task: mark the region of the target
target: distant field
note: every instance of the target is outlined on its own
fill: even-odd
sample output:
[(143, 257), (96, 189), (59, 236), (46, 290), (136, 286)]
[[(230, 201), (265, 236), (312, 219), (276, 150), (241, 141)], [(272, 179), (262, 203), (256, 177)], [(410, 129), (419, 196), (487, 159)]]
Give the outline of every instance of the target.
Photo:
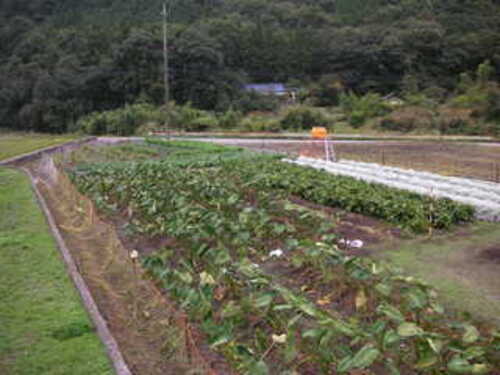
[(0, 160), (8, 159), (15, 156), (20, 155), (40, 149), (64, 143), (76, 139), (77, 137), (73, 135), (64, 135), (56, 136), (41, 134), (8, 133), (4, 134), (0, 133)]
[[(431, 172), (449, 176), (458, 176), (500, 182), (500, 147), (493, 145), (484, 145), (473, 143), (409, 141), (403, 142), (384, 142), (373, 141), (369, 142), (348, 142), (335, 144), (335, 150), (339, 158), (375, 163), (404, 168)], [(226, 143), (237, 146), (249, 147), (255, 149), (276, 151), (294, 155), (304, 155), (318, 157), (324, 157), (324, 148), (322, 143), (314, 143), (310, 141), (272, 141), (264, 140), (258, 141), (234, 140), (230, 142), (218, 139), (218, 143)]]

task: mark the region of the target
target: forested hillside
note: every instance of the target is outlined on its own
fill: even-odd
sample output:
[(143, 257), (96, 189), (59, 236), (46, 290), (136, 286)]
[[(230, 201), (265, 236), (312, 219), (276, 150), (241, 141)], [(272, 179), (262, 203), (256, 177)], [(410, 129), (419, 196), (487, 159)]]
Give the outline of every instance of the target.
[[(192, 102), (195, 108), (225, 110), (240, 99), (244, 82), (288, 82), (304, 85), (332, 76), (347, 90), (362, 93), (373, 91), (381, 93), (398, 92), (412, 85), (413, 90), (424, 90), (443, 96), (456, 90), (461, 72), (474, 72), (478, 65), (487, 60), (500, 73), (500, 0), (177, 0), (169, 27), (172, 95), (177, 103)], [(112, 109), (141, 100), (161, 105), (163, 98), (161, 0), (0, 0), (0, 126), (25, 130), (62, 132), (70, 130), (80, 116), (91, 112)]]

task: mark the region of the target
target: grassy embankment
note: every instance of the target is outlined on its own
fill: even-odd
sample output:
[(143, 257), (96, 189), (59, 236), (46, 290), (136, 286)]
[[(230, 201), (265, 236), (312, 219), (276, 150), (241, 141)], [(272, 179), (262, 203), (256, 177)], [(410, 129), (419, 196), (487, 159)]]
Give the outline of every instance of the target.
[(56, 136), (37, 134), (11, 133), (0, 133), (0, 161), (6, 159), (34, 151), (40, 149), (68, 142), (76, 139), (77, 137), (73, 135), (64, 135)]
[(439, 292), (441, 299), (450, 308), (456, 311), (466, 312), (477, 319), (493, 323), (500, 327), (500, 281), (497, 276), (500, 269), (500, 248), (497, 241), (500, 236), (500, 225), (496, 223), (488, 223), (480, 222), (461, 229), (459, 228), (450, 233), (439, 235), (433, 238), (418, 237), (418, 238), (377, 245), (373, 254), (377, 258), (382, 258), (403, 269), (405, 273), (418, 277), (430, 284)]
[[(8, 375), (63, 375), (112, 374), (111, 368), (102, 345), (95, 332), (73, 286), (66, 273), (64, 265), (58, 254), (55, 243), (48, 229), (47, 225), (30, 189), (29, 181), (22, 173), (0, 167), (0, 254), (2, 258), (0, 265), (0, 373)], [(28, 138), (25, 144), (9, 149), (4, 148), (5, 140), (0, 143), (0, 158), (22, 152), (32, 150), (39, 146), (59, 143), (69, 138), (47, 138), (33, 142)]]

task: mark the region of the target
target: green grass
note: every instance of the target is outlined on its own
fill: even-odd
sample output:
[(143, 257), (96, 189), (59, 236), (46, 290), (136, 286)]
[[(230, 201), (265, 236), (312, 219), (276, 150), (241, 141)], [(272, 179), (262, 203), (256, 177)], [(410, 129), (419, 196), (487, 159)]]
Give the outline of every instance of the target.
[(112, 374), (111, 368), (103, 346), (95, 333), (73, 285), (69, 279), (48, 227), (31, 191), (28, 178), (19, 172), (0, 167), (0, 364), (0, 374), (5, 375), (65, 375)]
[(56, 136), (40, 134), (7, 133), (0, 133), (0, 161), (9, 158), (27, 153), (40, 149), (68, 142), (77, 138), (72, 135), (66, 135)]
[(478, 223), (469, 227), (462, 235), (453, 233), (430, 239), (418, 239), (394, 245), (381, 245), (376, 247), (385, 248), (376, 256), (387, 260), (404, 270), (405, 273), (417, 276), (434, 286), (447, 306), (453, 310), (467, 313), (476, 319), (485, 321), (495, 324), (500, 327), (500, 280), (498, 276), (500, 272), (500, 263), (479, 257), (483, 249), (497, 245), (500, 237), (500, 225), (496, 223)]

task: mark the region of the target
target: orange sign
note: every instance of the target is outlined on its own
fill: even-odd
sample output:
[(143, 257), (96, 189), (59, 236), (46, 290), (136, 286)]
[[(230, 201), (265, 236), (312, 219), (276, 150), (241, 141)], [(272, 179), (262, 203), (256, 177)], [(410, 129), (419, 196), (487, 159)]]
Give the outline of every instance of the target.
[(322, 127), (313, 127), (311, 131), (311, 135), (313, 139), (326, 139), (328, 136), (328, 132), (326, 128)]

